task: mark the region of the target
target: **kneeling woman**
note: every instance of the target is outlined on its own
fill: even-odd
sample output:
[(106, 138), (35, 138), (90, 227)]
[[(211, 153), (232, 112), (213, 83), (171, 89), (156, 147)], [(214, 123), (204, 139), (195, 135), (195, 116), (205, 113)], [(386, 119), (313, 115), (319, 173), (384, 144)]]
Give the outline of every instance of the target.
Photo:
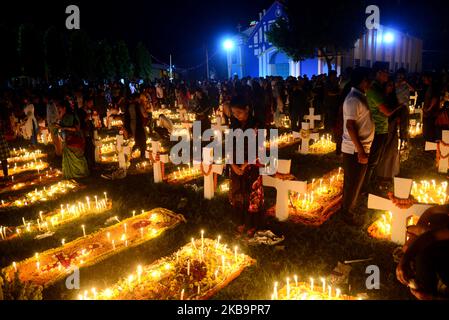
[(80, 129), (80, 121), (74, 112), (63, 102), (58, 105), (60, 123), (56, 126), (60, 129), (64, 143), (63, 144), (62, 169), (64, 178), (68, 179), (85, 177), (89, 175), (88, 166), (84, 153), (85, 144), (83, 135)]
[[(236, 150), (234, 147), (234, 164), (231, 164), (230, 177), (231, 175), (231, 186), (229, 195), (231, 204), (241, 217), (242, 223), (238, 228), (238, 233), (242, 234), (247, 231), (248, 236), (253, 236), (256, 230), (262, 228), (264, 209), (264, 196), (262, 178), (259, 172), (259, 167), (254, 164), (248, 164), (248, 146), (247, 139), (245, 139), (245, 146), (244, 150)], [(254, 133), (257, 134), (257, 129), (262, 129), (255, 119), (250, 113), (250, 109), (244, 98), (237, 97), (232, 99), (230, 104), (232, 115), (231, 129), (254, 130)], [(245, 164), (236, 164), (235, 152), (244, 152), (245, 158)]]

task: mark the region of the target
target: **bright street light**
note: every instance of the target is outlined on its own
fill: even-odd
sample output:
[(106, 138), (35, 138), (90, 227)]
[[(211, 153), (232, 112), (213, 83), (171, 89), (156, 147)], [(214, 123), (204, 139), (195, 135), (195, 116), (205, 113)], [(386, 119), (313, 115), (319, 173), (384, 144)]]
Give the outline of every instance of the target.
[(389, 32), (384, 35), (384, 39), (383, 39), (385, 43), (392, 43), (394, 40), (394, 34), (390, 32)]
[(224, 41), (223, 44), (224, 49), (230, 51), (228, 50), (232, 50), (234, 47), (234, 42), (230, 39), (228, 39)]

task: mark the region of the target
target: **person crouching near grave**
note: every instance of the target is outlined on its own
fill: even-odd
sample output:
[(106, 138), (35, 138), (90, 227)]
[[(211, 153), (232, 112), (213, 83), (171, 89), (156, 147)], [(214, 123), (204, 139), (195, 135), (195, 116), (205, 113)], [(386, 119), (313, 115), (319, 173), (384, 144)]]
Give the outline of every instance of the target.
[(352, 83), (352, 87), (344, 102), (343, 107), (344, 129), (342, 141), (342, 145), (344, 176), (343, 204), (342, 209), (344, 221), (351, 225), (360, 226), (362, 223), (355, 211), (357, 202), (368, 167), (368, 161), (370, 150), (374, 137), (374, 124), (365, 94), (371, 85), (370, 74), (370, 70), (366, 68), (358, 68), (353, 71), (351, 79)]
[(402, 283), (410, 288), (412, 294), (420, 300), (449, 299), (449, 205), (443, 205), (430, 208), (421, 216), (416, 226), (411, 226), (407, 228), (409, 239), (403, 248), (403, 255), (397, 267), (396, 271), (397, 279)]
[(80, 121), (76, 113), (72, 111), (68, 101), (57, 103), (59, 114), (60, 122), (55, 125), (60, 131), (63, 139), (62, 164), (62, 169), (64, 178), (68, 179), (85, 177), (89, 175), (88, 165), (84, 155), (85, 143), (80, 127)]
[[(243, 151), (245, 154), (245, 164), (236, 164), (235, 152), (242, 152), (242, 150), (234, 150), (234, 163), (230, 165), (231, 186), (229, 195), (231, 204), (241, 219), (241, 224), (237, 229), (238, 237), (242, 236), (246, 231), (248, 237), (252, 237), (257, 230), (263, 228), (264, 212), (264, 194), (262, 180), (258, 166), (254, 164), (248, 164), (248, 146), (247, 139), (245, 139), (245, 147)], [(232, 130), (240, 129), (244, 132), (248, 129), (253, 130), (264, 129), (251, 114), (249, 104), (243, 97), (238, 96), (231, 99), (230, 105), (232, 114), (231, 125)]]

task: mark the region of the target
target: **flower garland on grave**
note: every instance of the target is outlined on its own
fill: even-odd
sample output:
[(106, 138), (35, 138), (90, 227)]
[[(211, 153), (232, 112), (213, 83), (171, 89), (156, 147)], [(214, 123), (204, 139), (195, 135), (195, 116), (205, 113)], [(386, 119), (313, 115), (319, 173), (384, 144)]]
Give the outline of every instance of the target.
[(401, 199), (396, 197), (393, 192), (389, 192), (388, 194), (388, 198), (392, 201), (394, 205), (401, 209), (408, 209), (414, 205), (418, 203), (418, 202), (411, 194), (410, 197), (407, 199)]

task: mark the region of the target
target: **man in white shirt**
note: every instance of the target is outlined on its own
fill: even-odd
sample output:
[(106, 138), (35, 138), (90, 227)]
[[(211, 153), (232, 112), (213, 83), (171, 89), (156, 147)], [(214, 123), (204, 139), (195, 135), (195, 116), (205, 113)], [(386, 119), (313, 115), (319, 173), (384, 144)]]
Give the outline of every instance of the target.
[(370, 70), (366, 68), (358, 68), (353, 71), (351, 78), (352, 89), (345, 99), (343, 107), (344, 129), (342, 145), (344, 176), (343, 207), (344, 220), (349, 224), (359, 226), (362, 224), (356, 217), (355, 212), (356, 205), (367, 170), (369, 154), (371, 145), (374, 138), (375, 128), (365, 94), (369, 88), (371, 83), (369, 78), (370, 74)]

